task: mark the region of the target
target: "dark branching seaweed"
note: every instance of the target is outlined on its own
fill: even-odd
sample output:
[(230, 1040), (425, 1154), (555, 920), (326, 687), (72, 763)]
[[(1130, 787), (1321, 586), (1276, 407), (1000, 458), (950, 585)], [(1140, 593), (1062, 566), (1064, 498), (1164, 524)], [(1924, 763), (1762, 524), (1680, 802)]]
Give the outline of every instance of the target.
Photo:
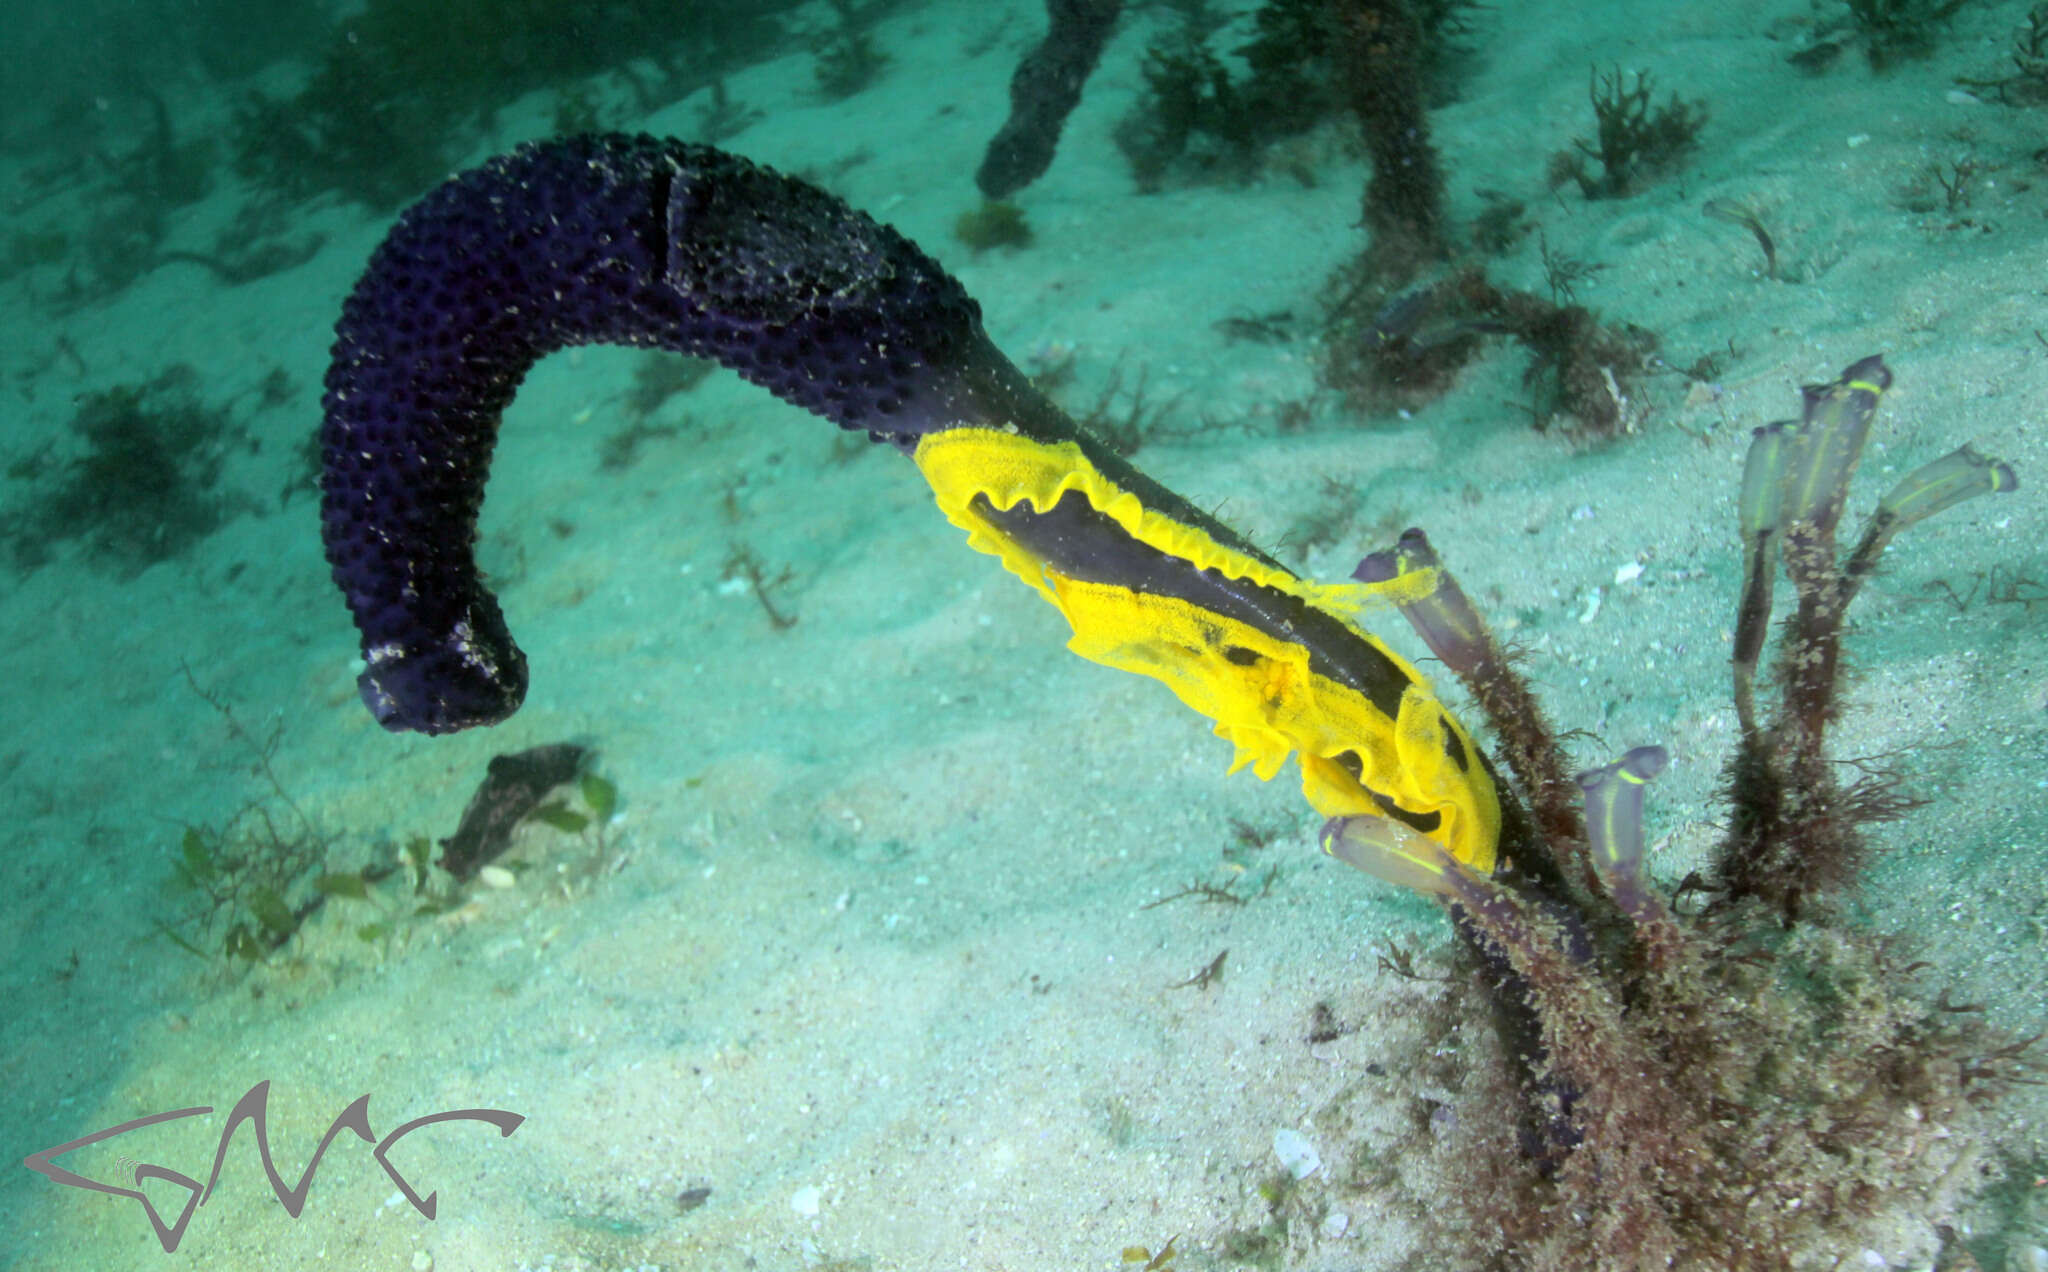
[(1269, 345), (1283, 345), (1291, 343), (1295, 338), (1290, 326), (1295, 318), (1291, 310), (1281, 309), (1262, 313), (1240, 312), (1215, 321), (1210, 326), (1228, 343), (1249, 343)]
[(1254, 37), (1236, 50), (1249, 72), (1242, 89), (1244, 111), (1263, 118), (1271, 135), (1289, 135), (1307, 129), (1330, 115), (1341, 103), (1340, 88), (1329, 71), (1331, 25), (1327, 0), (1268, 0), (1253, 14)]
[(753, 548), (745, 543), (736, 542), (731, 545), (722, 573), (722, 579), (744, 583), (763, 611), (773, 630), (784, 631), (794, 627), (799, 620), (797, 615), (776, 603), (773, 593), (794, 578), (794, 570), (786, 565), (772, 574)]
[(678, 425), (649, 425), (643, 418), (607, 435), (599, 445), (599, 471), (616, 474), (630, 469), (638, 463), (642, 446), (648, 442), (676, 438), (682, 434)]
[(139, 94), (149, 110), (149, 124), (143, 141), (133, 152), (103, 159), (115, 187), (134, 198), (173, 208), (188, 205), (205, 197), (212, 188), (215, 151), (214, 139), (206, 136), (178, 141), (167, 102), (154, 91), (143, 87)]
[(1480, 351), (1486, 332), (1463, 311), (1454, 281), (1392, 294), (1345, 270), (1331, 281), (1345, 289), (1331, 304), (1323, 336), (1322, 382), (1343, 394), (1353, 407), (1366, 411), (1416, 408), (1444, 394), (1457, 374)]
[[(0, 279), (28, 270), (63, 268), (54, 286), (32, 287), (32, 296), (44, 306), (64, 311), (105, 298), (123, 289), (159, 262), (158, 251), (170, 230), (170, 211), (205, 197), (213, 185), (216, 144), (210, 136), (180, 141), (173, 130), (168, 106), (160, 95), (146, 88), (128, 95), (148, 108), (140, 142), (122, 150), (100, 139), (76, 139), (77, 150), (59, 164), (41, 166), (26, 176), (8, 211), (18, 219), (0, 261)], [(86, 187), (83, 199), (88, 212), (37, 226), (18, 218), (63, 187)]]
[(277, 100), (252, 92), (235, 108), (232, 127), (233, 166), (238, 174), (278, 198), (296, 202), (327, 191), (377, 210), (394, 208), (445, 176), (464, 117), (448, 110), (424, 93), (378, 82), (377, 68), (359, 62), (350, 45), (330, 53), (312, 81), (294, 99)]
[(1968, 0), (1848, 0), (1836, 16), (1817, 25), (1813, 41), (1787, 58), (1792, 65), (1807, 73), (1818, 73), (1835, 65), (1847, 49), (1860, 43), (1873, 70), (1882, 72), (1900, 61), (1927, 58), (1937, 43), (1937, 29), (1960, 10)]
[(1525, 237), (1534, 224), (1523, 201), (1496, 190), (1481, 188), (1473, 191), (1482, 201), (1481, 210), (1473, 219), (1468, 232), (1471, 247), (1480, 255), (1503, 256)]
[(631, 386), (623, 401), (628, 417), (642, 422), (659, 410), (673, 397), (692, 389), (716, 369), (717, 364), (707, 359), (678, 356), (663, 353), (641, 355), (635, 369)]
[(534, 89), (556, 87), (642, 59), (667, 62), (689, 50), (690, 82), (672, 76), (667, 88), (678, 97), (716, 79), (722, 68), (766, 50), (784, 34), (776, 16), (795, 0), (764, 0), (742, 5), (677, 5), (658, 0), (625, 0), (605, 6), (601, 21), (580, 8), (542, 0), (373, 0), (335, 29), (306, 87), (288, 100), (253, 94), (237, 110), (234, 131), (235, 168), (245, 177), (293, 200), (329, 190), (377, 209), (395, 207), (444, 177), (460, 146), (503, 105)]
[(141, 195), (115, 189), (97, 204), (76, 244), (77, 248), (60, 289), (43, 298), (61, 311), (100, 301), (124, 289), (155, 266), (159, 249), (169, 232), (166, 207)]
[(128, 151), (97, 150), (81, 171), (92, 170), (99, 179), (87, 197), (90, 211), (81, 224), (16, 233), (0, 263), (0, 277), (34, 267), (64, 265), (58, 286), (36, 289), (38, 301), (61, 311), (104, 300), (164, 263), (182, 261), (206, 267), (232, 286), (308, 260), (324, 240), (323, 235), (304, 236), (291, 246), (272, 241), (283, 229), (262, 229), (250, 223), (251, 204), (233, 224), (223, 227), (210, 250), (166, 249), (175, 209), (207, 197), (214, 185), (218, 141), (210, 135), (180, 140), (173, 129), (169, 107), (160, 95), (145, 88), (135, 94), (149, 109), (143, 141)]
[[(1113, 138), (1129, 164), (1138, 189), (1152, 192), (1162, 187), (1169, 169), (1182, 159), (1197, 136), (1223, 141), (1223, 153), (1240, 168), (1246, 165), (1245, 150), (1253, 127), (1237, 105), (1237, 90), (1209, 44), (1210, 36), (1190, 24), (1168, 39), (1147, 48), (1141, 65), (1147, 92), (1137, 107), (1118, 122)], [(1202, 153), (1194, 162), (1203, 169), (1218, 166), (1219, 157)]]
[[(1352, 532), (1354, 523), (1365, 501), (1364, 494), (1355, 484), (1332, 476), (1324, 476), (1317, 501), (1301, 508), (1274, 545), (1296, 561), (1306, 564), (1310, 554), (1356, 537)], [(1381, 510), (1393, 513), (1392, 524), (1396, 529), (1404, 520), (1397, 508)]]
[(1555, 304), (1577, 304), (1577, 286), (1607, 268), (1602, 264), (1589, 262), (1552, 248), (1546, 236), (1539, 233), (1539, 254), (1551, 300)]
[[(1491, 285), (1478, 266), (1466, 266), (1428, 286), (1408, 290), (1412, 280), (1452, 258), (1452, 237), (1443, 214), (1445, 182), (1417, 91), (1420, 36), (1408, 0), (1333, 0), (1333, 47), (1346, 72), (1342, 79), (1373, 160), (1363, 205), (1364, 249), (1329, 278), (1323, 380), (1366, 409), (1416, 406), (1441, 394), (1490, 334), (1508, 334), (1528, 349), (1532, 418), (1539, 431), (1562, 417), (1581, 433), (1601, 437), (1634, 430), (1648, 412), (1637, 379), (1657, 337), (1637, 327), (1608, 327), (1575, 300), (1574, 287), (1598, 269), (1541, 246), (1550, 300)], [(1576, 178), (1591, 198), (1626, 193), (1635, 181), (1667, 166), (1693, 145), (1705, 112), (1677, 101), (1653, 112), (1647, 74), (1626, 85), (1619, 70), (1591, 90), (1602, 142), (1565, 153), (1555, 180)], [(1502, 245), (1522, 233), (1520, 205), (1496, 197), (1475, 239), (1483, 245)], [(1603, 159), (1598, 179), (1584, 168), (1588, 154)]]
[(136, 95), (149, 109), (142, 142), (124, 153), (98, 149), (80, 172), (93, 171), (100, 178), (89, 197), (90, 212), (82, 229), (46, 230), (30, 237), (17, 236), (17, 253), (31, 248), (22, 264), (51, 264), (62, 258), (68, 266), (60, 287), (38, 298), (62, 310), (99, 300), (118, 292), (159, 263), (158, 251), (170, 229), (170, 211), (205, 197), (212, 187), (216, 146), (210, 136), (180, 141), (173, 130), (168, 106), (160, 95), (145, 89)]
[(1077, 409), (1073, 415), (1081, 428), (1109, 445), (1116, 453), (1129, 459), (1149, 442), (1172, 436), (1187, 436), (1202, 430), (1198, 426), (1168, 424), (1189, 392), (1185, 390), (1159, 403), (1148, 395), (1149, 368), (1141, 367), (1132, 386), (1126, 389), (1121, 358), (1093, 400), (1085, 407)]
[(1473, 52), (1477, 29), (1474, 16), (1484, 7), (1474, 0), (1411, 0), (1410, 7), (1421, 33), (1421, 70), (1429, 105), (1436, 108), (1456, 100), (1456, 83), (1463, 64)]
[(563, 87), (557, 91), (554, 110), (550, 123), (550, 131), (557, 135), (570, 135), (620, 130), (626, 122), (622, 115), (600, 102), (587, 81)]
[(261, 801), (244, 807), (220, 825), (187, 825), (166, 887), (173, 895), (190, 899), (177, 921), (157, 920), (157, 931), (182, 949), (208, 961), (218, 956), (231, 963), (259, 962), (294, 936), (310, 913), (284, 899), (324, 861), (328, 846), (278, 818)]
[[(1853, 884), (1863, 856), (1853, 826), (1899, 807), (1890, 790), (1845, 789), (1834, 779), (1824, 740), (1838, 703), (1840, 641), (1848, 605), (1896, 531), (1973, 496), (2013, 489), (2013, 470), (1965, 448), (1914, 471), (1883, 499), (1853, 549), (1838, 559), (1833, 535), (1856, 459), (1889, 373), (1875, 356), (1850, 366), (1835, 383), (1806, 389), (1804, 419), (1758, 430), (1739, 507), (1745, 569), (1732, 671), (1742, 732), (1727, 788), (1732, 824), (1703, 913), (1682, 912), (1645, 871), (1642, 796), (1667, 759), (1660, 747), (1641, 747), (1574, 778), (1531, 690), (1418, 530), (1360, 565), (1361, 581), (1391, 583), (1417, 633), (1473, 694), (1496, 733), (1506, 773), (1501, 868), (1484, 875), (1399, 824), (1368, 817), (1333, 819), (1322, 834), (1331, 855), (1443, 901), (1493, 1010), (1510, 1084), (1468, 1076), (1458, 1120), (1445, 1128), (1466, 1213), (1440, 1218), (1455, 1266), (1478, 1269), (1728, 1270), (1831, 1266), (1841, 1252), (1869, 1245), (1902, 1206), (1943, 1206), (1968, 1183), (1975, 1109), (2014, 1077), (2027, 1043), (1997, 1040), (1942, 999), (1922, 1001), (1880, 939), (1840, 920), (1825, 899)], [(1783, 635), (1772, 718), (1762, 721), (1754, 684), (1779, 556), (1798, 595)]]
[(193, 390), (196, 375), (181, 364), (146, 385), (123, 385), (82, 396), (71, 425), (86, 449), (68, 462), (39, 461), (28, 471), (56, 476), (22, 500), (0, 520), (0, 537), (17, 569), (33, 569), (48, 561), (58, 543), (80, 540), (93, 560), (125, 576), (177, 555), (216, 530), (249, 501), (217, 490), (228, 450), (246, 438), (221, 409), (201, 405)]
[(169, 249), (155, 253), (153, 267), (182, 261), (206, 269), (224, 286), (241, 286), (309, 262), (327, 242), (324, 232), (301, 233), (295, 228), (296, 216), (275, 199), (259, 198), (244, 203), (232, 221), (220, 228), (208, 250)]
[(2033, 106), (2048, 104), (2048, 3), (2037, 3), (2029, 10), (2025, 26), (2015, 33), (2011, 58), (2015, 69), (2011, 74), (1992, 80), (1964, 79), (1958, 81), (1971, 88), (1992, 91), (2003, 104), (2019, 106)]
[[(1205, 5), (1183, 6), (1183, 24), (1145, 51), (1143, 69), (1147, 94), (1117, 126), (1116, 136), (1141, 190), (1156, 190), (1176, 164), (1200, 173), (1243, 177), (1257, 171), (1265, 148), (1352, 110), (1363, 122), (1382, 189), (1378, 206), (1394, 206), (1423, 192), (1438, 199), (1424, 106), (1448, 98), (1449, 71), (1470, 30), (1468, 16), (1477, 6), (1462, 0), (1267, 0), (1253, 14), (1253, 37), (1223, 58), (1213, 47), (1225, 20)], [(1418, 219), (1408, 208), (1399, 222), (1435, 223), (1432, 215)], [(1409, 171), (1420, 155), (1427, 155), (1428, 172)]]
[(709, 84), (705, 101), (697, 106), (694, 137), (705, 144), (718, 145), (764, 119), (763, 111), (731, 98), (722, 75)]
[[(1686, 103), (1673, 94), (1662, 107), (1654, 106), (1652, 78), (1648, 72), (1625, 73), (1617, 68), (1604, 76), (1592, 73), (1588, 93), (1596, 118), (1595, 141), (1574, 140), (1573, 149), (1557, 153), (1551, 161), (1549, 180), (1554, 187), (1570, 179), (1588, 199), (1621, 198), (1637, 192), (1647, 183), (1679, 166), (1695, 147), (1708, 115), (1703, 102)], [(1597, 175), (1589, 169), (1588, 160), (1599, 163)]]
[(1578, 436), (1605, 437), (1635, 431), (1648, 412), (1640, 385), (1646, 358), (1658, 345), (1655, 334), (1632, 325), (1608, 326), (1586, 307), (1569, 301), (1569, 286), (1592, 273), (1592, 268), (1546, 252), (1553, 299), (1493, 285), (1478, 267), (1468, 267), (1437, 284), (1386, 298), (1383, 291), (1363, 287), (1334, 302), (1325, 334), (1324, 381), (1364, 409), (1412, 408), (1440, 396), (1491, 335), (1507, 335), (1525, 348), (1531, 358), (1522, 378), (1529, 391), (1532, 424), (1541, 432), (1559, 424)]
[(1963, 7), (1967, 0), (1847, 0), (1850, 21), (1864, 43), (1867, 57), (1873, 68), (1881, 70), (1901, 60), (1925, 58), (1935, 46), (1937, 29)]
[(814, 77), (819, 98), (826, 102), (840, 101), (867, 88), (889, 64), (890, 56), (875, 44), (864, 13), (850, 0), (829, 0), (836, 24), (817, 46)]

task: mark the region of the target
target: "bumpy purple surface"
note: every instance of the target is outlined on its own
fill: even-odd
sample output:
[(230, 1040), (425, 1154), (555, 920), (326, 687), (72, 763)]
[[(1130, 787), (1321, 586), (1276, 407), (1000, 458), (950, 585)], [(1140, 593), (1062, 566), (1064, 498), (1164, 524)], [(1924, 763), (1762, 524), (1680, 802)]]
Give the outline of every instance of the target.
[(942, 268), (906, 239), (820, 190), (714, 149), (642, 136), (571, 137), (528, 146), (452, 179), (406, 212), (377, 251), (344, 308), (326, 382), (322, 518), (327, 555), (364, 639), (363, 700), (385, 727), (439, 733), (503, 719), (524, 699), (526, 663), (476, 570), (471, 549), (499, 417), (529, 367), (544, 354), (569, 344), (606, 343), (664, 348), (716, 359), (783, 398), (839, 423), (902, 444), (931, 429), (1030, 412), (1029, 389), (981, 332), (978, 306)]

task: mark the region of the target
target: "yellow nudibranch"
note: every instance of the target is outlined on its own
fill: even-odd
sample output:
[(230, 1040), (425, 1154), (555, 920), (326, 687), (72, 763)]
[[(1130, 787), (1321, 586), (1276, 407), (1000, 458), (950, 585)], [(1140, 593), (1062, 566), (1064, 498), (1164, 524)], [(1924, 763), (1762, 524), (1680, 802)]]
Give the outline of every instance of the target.
[(1074, 631), (1068, 648), (1093, 661), (1160, 680), (1191, 708), (1215, 720), (1215, 732), (1237, 748), (1231, 772), (1249, 765), (1262, 780), (1274, 777), (1290, 753), (1299, 753), (1307, 802), (1328, 818), (1378, 817), (1434, 842), (1452, 859), (1483, 875), (1494, 870), (1501, 822), (1500, 796), (1477, 744), (1440, 702), (1421, 673), (1357, 625), (1358, 615), (1376, 605), (1397, 603), (1428, 580), (1406, 577), (1379, 584), (1317, 584), (1304, 581), (1260, 553), (1226, 543), (1178, 500), (1154, 487), (1141, 499), (1134, 469), (1113, 478), (1073, 440), (1045, 441), (1004, 429), (957, 427), (921, 437), (913, 454), (946, 517), (968, 532), (970, 546), (997, 557), (1059, 610)]

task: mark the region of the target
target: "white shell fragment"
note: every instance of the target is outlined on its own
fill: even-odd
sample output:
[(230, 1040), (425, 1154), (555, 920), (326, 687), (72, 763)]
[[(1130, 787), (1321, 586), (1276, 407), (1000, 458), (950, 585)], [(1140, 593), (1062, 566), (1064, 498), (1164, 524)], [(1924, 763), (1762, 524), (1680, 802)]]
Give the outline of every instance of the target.
[(478, 872), (479, 880), (490, 888), (503, 890), (517, 887), (517, 876), (506, 868), (494, 865), (484, 865)]
[(1292, 1177), (1297, 1180), (1303, 1179), (1318, 1170), (1322, 1164), (1319, 1154), (1311, 1142), (1300, 1133), (1290, 1128), (1282, 1128), (1275, 1131), (1273, 1138), (1273, 1150), (1275, 1155)]

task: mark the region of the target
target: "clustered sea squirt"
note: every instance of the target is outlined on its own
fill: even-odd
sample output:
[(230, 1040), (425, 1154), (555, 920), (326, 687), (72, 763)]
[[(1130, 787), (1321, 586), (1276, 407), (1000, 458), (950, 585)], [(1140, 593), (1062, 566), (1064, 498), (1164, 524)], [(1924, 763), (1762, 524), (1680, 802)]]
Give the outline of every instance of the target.
[[(1746, 567), (1734, 645), (1734, 690), (1741, 730), (1726, 782), (1730, 825), (1711, 880), (1687, 880), (1707, 901), (1690, 915), (1660, 897), (1644, 871), (1643, 794), (1668, 757), (1651, 745), (1572, 778), (1533, 694), (1419, 530), (1359, 566), (1363, 580), (1425, 579), (1403, 612), (1434, 653), (1468, 685), (1496, 732), (1525, 815), (1506, 814), (1499, 866), (1485, 872), (1378, 818), (1332, 818), (1322, 844), (1336, 858), (1444, 900), (1490, 991), (1520, 1095), (1513, 1146), (1468, 1138), (1467, 1158), (1485, 1178), (1458, 1234), (1478, 1267), (1726, 1269), (1824, 1267), (1914, 1205), (1942, 1206), (1966, 1185), (1972, 1145), (1958, 1130), (2025, 1044), (1998, 1045), (1902, 992), (1902, 976), (1874, 935), (1835, 922), (1814, 902), (1852, 882), (1862, 846), (1857, 827), (1908, 807), (1888, 772), (1839, 787), (1823, 742), (1836, 705), (1842, 625), (1849, 602), (1896, 530), (1972, 496), (2015, 489), (2012, 468), (1964, 447), (1911, 473), (1883, 498), (1854, 550), (1838, 562), (1834, 530), (1889, 371), (1873, 356), (1804, 391), (1804, 418), (1756, 429), (1739, 508)], [(1766, 638), (1778, 544), (1798, 597), (1779, 650), (1779, 704), (1769, 724), (1758, 721), (1753, 675)]]

